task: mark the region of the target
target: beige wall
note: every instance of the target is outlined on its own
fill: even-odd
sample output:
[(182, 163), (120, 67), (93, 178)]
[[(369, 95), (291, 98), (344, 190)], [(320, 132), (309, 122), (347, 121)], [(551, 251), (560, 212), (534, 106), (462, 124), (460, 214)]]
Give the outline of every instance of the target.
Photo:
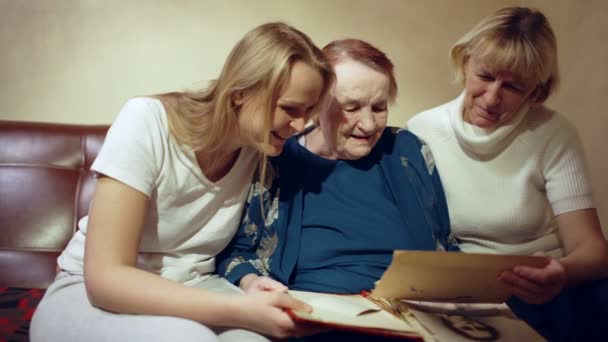
[(414, 113), (449, 100), (461, 90), (451, 83), (451, 75), (446, 56), (450, 44), (483, 16), (501, 7), (520, 4), (537, 6), (547, 14), (558, 36), (563, 85), (549, 103), (572, 119), (580, 131), (589, 160), (603, 227), (608, 231), (608, 160), (601, 151), (608, 144), (608, 117), (604, 112), (601, 99), (608, 93), (608, 45), (604, 42), (608, 34), (608, 4), (601, 0), (570, 1), (566, 0), (513, 1), (461, 0), (228, 0), (224, 1), (208, 0), (104, 0), (0, 0), (0, 85), (0, 119), (64, 122), (69, 123), (110, 123), (124, 101), (132, 96), (203, 86), (205, 80), (214, 78), (230, 48), (247, 30), (263, 22), (274, 20), (286, 21), (306, 32), (321, 46), (335, 38), (356, 37), (368, 40), (387, 52), (396, 64), (400, 95), (391, 112), (390, 124), (401, 126)]

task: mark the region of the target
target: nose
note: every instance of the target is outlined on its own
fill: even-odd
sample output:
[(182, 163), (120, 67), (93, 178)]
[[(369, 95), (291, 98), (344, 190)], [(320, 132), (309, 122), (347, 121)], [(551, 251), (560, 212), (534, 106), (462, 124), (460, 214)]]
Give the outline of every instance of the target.
[(293, 129), (298, 133), (302, 132), (304, 130), (306, 122), (305, 118), (301, 117), (302, 118), (297, 118), (291, 121), (290, 125), (292, 129)]
[(358, 125), (361, 130), (366, 133), (370, 133), (374, 131), (377, 127), (377, 124), (373, 112), (368, 108), (365, 109), (360, 112), (359, 125)]
[(488, 87), (485, 92), (484, 97), (485, 102), (488, 107), (493, 107), (499, 104), (500, 104), (502, 95), (501, 92), (501, 85), (497, 82), (495, 82), (488, 86)]

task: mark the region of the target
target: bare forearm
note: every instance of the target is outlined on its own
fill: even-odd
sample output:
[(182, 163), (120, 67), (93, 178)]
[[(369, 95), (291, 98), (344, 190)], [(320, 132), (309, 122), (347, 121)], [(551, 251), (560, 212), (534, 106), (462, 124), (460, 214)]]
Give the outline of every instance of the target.
[(595, 241), (584, 246), (580, 246), (559, 260), (566, 268), (568, 286), (574, 286), (587, 281), (600, 278), (608, 277), (608, 249), (605, 241)]
[(236, 313), (235, 297), (211, 292), (203, 289), (189, 287), (136, 268), (128, 266), (115, 266), (110, 269), (86, 276), (87, 291), (91, 301), (94, 305), (111, 312), (137, 314), (163, 315), (181, 317), (216, 326), (237, 326), (235, 311)]
[(565, 268), (567, 276), (567, 285), (574, 286), (583, 282), (608, 276), (608, 245), (603, 235), (596, 209), (590, 208), (570, 212), (559, 215), (556, 217), (560, 235), (561, 236), (566, 254), (560, 261)]

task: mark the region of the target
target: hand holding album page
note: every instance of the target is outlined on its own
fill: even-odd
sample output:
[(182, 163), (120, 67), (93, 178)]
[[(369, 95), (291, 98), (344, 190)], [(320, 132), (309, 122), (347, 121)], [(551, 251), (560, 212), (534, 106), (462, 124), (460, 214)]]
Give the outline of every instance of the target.
[[(502, 302), (508, 297), (508, 291), (496, 280), (499, 273), (518, 265), (542, 267), (549, 261), (544, 257), (485, 255), (445, 252), (427, 252), (395, 251), (393, 261), (371, 294), (351, 295), (340, 295), (289, 290), (292, 296), (313, 306), (313, 313), (289, 312), (295, 321), (338, 329), (376, 335), (396, 337), (413, 341), (542, 341), (545, 340), (524, 322), (516, 318)], [(466, 304), (453, 302), (481, 303), (477, 304)]]
[(289, 313), (296, 322), (314, 323), (331, 328), (352, 331), (356, 331), (378, 335), (395, 336), (401, 336), (407, 339), (422, 341), (421, 332), (425, 331), (415, 319), (409, 320), (407, 316), (401, 317), (392, 314), (379, 306), (373, 301), (362, 295), (341, 295), (290, 290), (289, 294), (297, 299), (307, 303), (313, 307), (313, 311), (309, 313), (293, 311)]
[(395, 251), (391, 264), (377, 284), (372, 294), (376, 297), (383, 298), (395, 298), (428, 301), (490, 303), (502, 303), (510, 296), (509, 290), (497, 279), (501, 272), (512, 269), (515, 265), (524, 265), (534, 267), (544, 267), (550, 260), (546, 257), (462, 253), (457, 252), (403, 251)]

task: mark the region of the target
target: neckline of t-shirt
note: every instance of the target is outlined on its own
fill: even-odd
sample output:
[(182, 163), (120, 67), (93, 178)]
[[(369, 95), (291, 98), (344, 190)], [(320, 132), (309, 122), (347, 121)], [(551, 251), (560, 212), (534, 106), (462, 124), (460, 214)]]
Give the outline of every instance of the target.
[(197, 176), (201, 178), (204, 182), (215, 188), (221, 187), (227, 182), (234, 177), (234, 175), (237, 171), (235, 170), (241, 169), (242, 165), (249, 154), (247, 147), (242, 147), (237, 158), (234, 164), (226, 174), (221, 178), (216, 181), (211, 181), (203, 171), (198, 163), (197, 157), (193, 150), (190, 149), (188, 152), (188, 156), (191, 163), (192, 168), (196, 169)]

